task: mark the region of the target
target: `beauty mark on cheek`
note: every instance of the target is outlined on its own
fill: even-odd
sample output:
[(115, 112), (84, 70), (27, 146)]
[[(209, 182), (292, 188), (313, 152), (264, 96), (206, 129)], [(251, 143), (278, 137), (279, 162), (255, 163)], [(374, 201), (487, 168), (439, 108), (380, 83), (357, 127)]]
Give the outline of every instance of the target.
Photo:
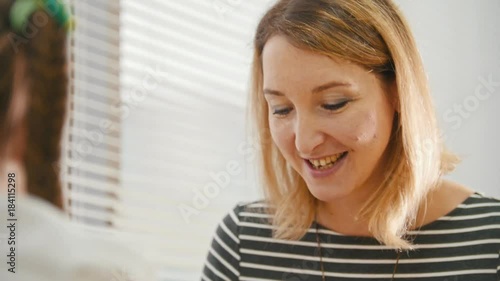
[(375, 121), (375, 117), (373, 113), (370, 113), (362, 118), (358, 118), (357, 122), (356, 122), (349, 127), (353, 128), (353, 137), (354, 141), (358, 143), (367, 143), (376, 141), (377, 137), (377, 122)]

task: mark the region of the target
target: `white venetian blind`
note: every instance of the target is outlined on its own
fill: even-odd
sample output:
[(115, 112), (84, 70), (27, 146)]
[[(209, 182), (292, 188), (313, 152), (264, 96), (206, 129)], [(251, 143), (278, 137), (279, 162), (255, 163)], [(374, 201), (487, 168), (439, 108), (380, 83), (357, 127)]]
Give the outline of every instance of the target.
[(251, 173), (247, 173), (254, 155), (250, 143), (245, 141), (246, 121), (246, 105), (253, 33), (259, 18), (271, 2), (266, 0), (253, 1), (171, 0), (122, 0), (120, 20), (121, 75), (120, 80), (124, 104), (122, 145), (122, 203), (116, 224), (119, 229), (143, 235), (143, 249), (151, 259), (164, 269), (164, 280), (198, 280), (212, 236), (218, 222), (237, 202), (258, 199)]
[(70, 8), (76, 23), (76, 28), (70, 35), (69, 41), (70, 71), (70, 89), (68, 122), (63, 143), (62, 172), (66, 209), (74, 220), (81, 221), (86, 225), (99, 226), (108, 226), (112, 224), (118, 198), (118, 190), (120, 182), (120, 164), (121, 142), (120, 137), (119, 86), (119, 0), (110, 1), (90, 0), (83, 1), (69, 0)]

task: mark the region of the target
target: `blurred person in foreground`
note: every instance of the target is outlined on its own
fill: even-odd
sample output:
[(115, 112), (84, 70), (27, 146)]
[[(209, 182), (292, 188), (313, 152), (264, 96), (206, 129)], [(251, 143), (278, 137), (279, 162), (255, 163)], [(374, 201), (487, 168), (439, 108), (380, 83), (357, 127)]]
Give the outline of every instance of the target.
[(54, 163), (59, 162), (61, 139), (67, 104), (67, 78), (66, 37), (71, 25), (71, 19), (62, 3), (54, 0), (0, 0), (0, 186), (1, 250), (0, 281), (83, 280), (113, 281), (128, 280), (152, 280), (150, 268), (136, 252), (109, 238), (85, 232), (72, 223), (64, 213), (58, 172), (54, 168)]
[(258, 138), (265, 200), (236, 206), (224, 219), (217, 230), (202, 273), (202, 280), (439, 280), (500, 281), (500, 201), (480, 194), (459, 184), (443, 179), (443, 175), (453, 170), (458, 158), (445, 150), (437, 124), (425, 72), (413, 36), (403, 15), (392, 0), (280, 0), (261, 19), (254, 38), (253, 85), (250, 98), (250, 107)]

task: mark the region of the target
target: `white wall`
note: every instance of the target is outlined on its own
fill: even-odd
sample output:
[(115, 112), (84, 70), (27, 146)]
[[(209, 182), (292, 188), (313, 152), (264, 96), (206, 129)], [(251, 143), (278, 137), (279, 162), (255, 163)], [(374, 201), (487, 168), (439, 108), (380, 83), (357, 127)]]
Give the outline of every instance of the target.
[[(500, 166), (496, 160), (500, 158), (500, 136), (499, 132), (500, 126), (500, 0), (438, 0), (396, 0), (406, 15), (414, 32), (428, 75), (440, 122), (449, 147), (464, 159), (450, 178), (489, 195), (500, 197)], [(486, 87), (484, 81), (494, 81), (492, 85)]]

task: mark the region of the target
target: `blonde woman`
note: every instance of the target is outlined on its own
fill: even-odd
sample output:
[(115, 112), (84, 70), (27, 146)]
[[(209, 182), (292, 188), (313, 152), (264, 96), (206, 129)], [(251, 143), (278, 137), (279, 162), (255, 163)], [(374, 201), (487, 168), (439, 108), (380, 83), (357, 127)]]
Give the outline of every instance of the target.
[(454, 168), (458, 158), (446, 151), (441, 140), (422, 63), (412, 35), (402, 14), (390, 0), (281, 0), (264, 15), (257, 29), (254, 41), (253, 84), (250, 101), (251, 111), (261, 143), (261, 163), (265, 200), (235, 207), (225, 218), (217, 230), (201, 277), (206, 280), (500, 280), (500, 201), (484, 197), (465, 187), (442, 179), (443, 175)]

